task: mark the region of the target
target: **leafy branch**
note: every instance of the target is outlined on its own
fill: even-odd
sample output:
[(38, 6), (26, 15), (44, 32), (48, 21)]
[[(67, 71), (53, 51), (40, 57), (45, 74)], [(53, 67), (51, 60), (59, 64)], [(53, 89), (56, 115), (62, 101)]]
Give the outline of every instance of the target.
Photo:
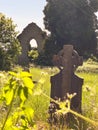
[[(21, 72), (17, 73), (13, 72), (9, 72), (9, 77), (8, 81), (4, 87), (3, 90), (3, 95), (2, 97), (4, 98), (2, 98), (5, 102), (8, 107), (8, 110), (3, 124), (1, 130), (4, 130), (5, 127), (7, 122), (12, 109), (13, 103), (14, 105), (14, 100), (18, 97), (20, 100), (19, 106), (18, 106), (21, 110), (21, 114), (23, 114), (25, 112), (29, 121), (31, 119), (30, 116), (33, 115), (33, 110), (32, 110), (29, 108), (26, 109), (24, 105), (26, 100), (28, 99), (28, 94), (32, 94), (32, 90), (34, 86), (33, 82), (32, 81), (32, 75), (30, 73), (26, 72)], [(25, 118), (21, 118), (24, 119), (25, 121)], [(29, 111), (29, 112), (26, 111), (30, 110)]]

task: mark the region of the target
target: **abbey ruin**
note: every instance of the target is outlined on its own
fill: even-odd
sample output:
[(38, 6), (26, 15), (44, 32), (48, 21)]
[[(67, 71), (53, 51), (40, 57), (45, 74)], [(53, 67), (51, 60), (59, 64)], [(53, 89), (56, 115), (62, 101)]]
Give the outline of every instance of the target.
[(43, 48), (46, 35), (36, 24), (32, 22), (33, 23), (28, 24), (26, 28), (25, 27), (21, 34), (17, 37), (19, 41), (22, 48), (22, 52), (18, 59), (18, 64), (21, 65), (28, 65), (29, 63), (28, 53), (30, 44), (30, 41), (33, 39), (35, 39), (37, 43), (38, 48), (37, 48), (39, 53), (43, 51)]

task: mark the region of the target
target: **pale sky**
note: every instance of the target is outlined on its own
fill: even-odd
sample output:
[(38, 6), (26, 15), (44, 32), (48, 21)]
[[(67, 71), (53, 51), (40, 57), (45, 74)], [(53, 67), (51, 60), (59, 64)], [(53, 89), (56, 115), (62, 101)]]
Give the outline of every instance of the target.
[(16, 25), (17, 23), (17, 30), (21, 32), (29, 23), (34, 22), (40, 27), (44, 30), (45, 29), (44, 26), (43, 22), (44, 12), (43, 14), (44, 7), (46, 4), (46, 0), (0, 0), (0, 12), (6, 15), (8, 17), (13, 19), (11, 20), (13, 20)]
[(46, 5), (46, 0), (0, 0), (0, 12), (6, 15), (8, 17), (13, 19), (11, 20), (13, 20), (16, 25), (17, 23), (18, 28), (17, 26), (17, 30), (21, 32), (29, 23), (34, 22), (40, 27), (44, 30), (43, 18), (44, 16), (43, 10), (45, 5)]

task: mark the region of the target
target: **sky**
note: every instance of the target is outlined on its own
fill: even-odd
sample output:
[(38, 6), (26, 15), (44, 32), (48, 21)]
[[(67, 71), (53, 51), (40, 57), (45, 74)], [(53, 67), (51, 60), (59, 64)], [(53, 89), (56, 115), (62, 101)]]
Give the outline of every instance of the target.
[[(43, 29), (41, 30), (45, 30), (44, 24), (43, 23), (43, 19), (44, 15), (43, 11), (46, 4), (46, 0), (0, 0), (0, 12), (6, 15), (8, 17), (13, 19), (11, 20), (13, 20), (16, 25), (17, 23), (17, 28), (16, 28), (18, 32), (19, 30), (20, 34), (22, 31), (29, 23), (34, 22), (40, 27)], [(97, 14), (98, 16), (98, 13)]]
[(0, 13), (2, 13), (13, 20), (16, 25), (17, 23), (17, 29), (20, 33), (29, 23), (34, 22), (40, 27), (44, 30), (45, 28), (43, 23), (43, 19), (44, 15), (43, 11), (46, 4), (46, 0), (0, 0)]

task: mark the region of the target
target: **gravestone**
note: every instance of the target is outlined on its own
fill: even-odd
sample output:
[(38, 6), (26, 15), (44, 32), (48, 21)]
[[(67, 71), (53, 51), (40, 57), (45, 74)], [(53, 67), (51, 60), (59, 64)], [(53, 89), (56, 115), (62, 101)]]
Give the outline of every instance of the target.
[[(60, 72), (57, 74), (53, 76), (51, 76), (51, 98), (53, 98), (55, 100), (61, 99), (59, 100), (63, 101), (67, 99), (67, 93), (71, 94), (76, 93), (76, 96), (73, 97), (71, 101), (71, 109), (72, 109), (80, 113), (81, 113), (81, 107), (82, 95), (82, 91), (83, 79), (74, 74), (74, 73), (78, 66), (82, 65), (83, 63), (83, 59), (82, 57), (78, 55), (78, 53), (74, 50), (72, 45), (64, 45), (63, 48), (58, 54), (53, 56), (53, 61), (52, 59), (53, 64), (59, 68)], [(51, 110), (51, 105), (50, 106), (49, 110), (51, 114), (52, 111)], [(51, 102), (50, 104), (52, 104), (52, 105), (55, 103)]]

